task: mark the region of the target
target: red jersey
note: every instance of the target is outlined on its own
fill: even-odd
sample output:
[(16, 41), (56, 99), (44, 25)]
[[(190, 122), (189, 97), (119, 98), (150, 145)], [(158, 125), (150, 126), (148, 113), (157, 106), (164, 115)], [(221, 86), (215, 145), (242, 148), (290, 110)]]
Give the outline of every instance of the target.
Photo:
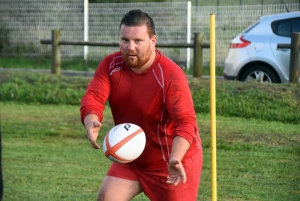
[(141, 127), (144, 131), (146, 135), (146, 145), (144, 150), (140, 157), (130, 163), (133, 167), (153, 169), (156, 170), (168, 167), (168, 163), (172, 148), (172, 141), (175, 136), (180, 136), (186, 139), (191, 145), (183, 160), (195, 154), (201, 147), (201, 142), (198, 130), (192, 97), (186, 76), (181, 68), (156, 49), (156, 57), (154, 62), (147, 70), (140, 74), (133, 72), (130, 67), (125, 64), (122, 57), (121, 52), (114, 53), (104, 58), (99, 65), (91, 82), (88, 87), (86, 92), (81, 101), (81, 117), (82, 123), (85, 116), (92, 113), (97, 115), (100, 122), (102, 122), (105, 103), (108, 99), (115, 125), (123, 123), (132, 123)]

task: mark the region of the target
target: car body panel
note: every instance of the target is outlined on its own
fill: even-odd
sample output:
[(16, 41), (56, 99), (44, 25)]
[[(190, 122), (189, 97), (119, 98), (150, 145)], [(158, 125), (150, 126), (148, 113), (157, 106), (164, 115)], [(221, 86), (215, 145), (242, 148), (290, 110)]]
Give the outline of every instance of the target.
[[(297, 31), (300, 30), (300, 12), (297, 11), (266, 16), (261, 17), (259, 21), (250, 26), (234, 38), (231, 42), (231, 47), (230, 47), (226, 58), (224, 62), (224, 79), (240, 79), (243, 72), (252, 65), (261, 64), (271, 70), (270, 73), (274, 74), (277, 78), (276, 80), (282, 83), (289, 82), (290, 49), (286, 48), (277, 48), (278, 44), (291, 44), (291, 37), (285, 37), (291, 34), (291, 30), (282, 27), (287, 23), (283, 23), (284, 20), (289, 21), (292, 19), (293, 29)], [(246, 41), (248, 43), (244, 46), (238, 45)], [(277, 28), (274, 32), (274, 27)], [(280, 36), (281, 34), (285, 36)]]
[(274, 35), (271, 40), (270, 45), (271, 43), (271, 49), (274, 56), (274, 57), (281, 67), (283, 74), (284, 80), (287, 81), (289, 80), (289, 76), (290, 58), (290, 49), (286, 48), (277, 48), (277, 45), (280, 44), (290, 44), (291, 42), (291, 38), (287, 37), (283, 37), (275, 35)]

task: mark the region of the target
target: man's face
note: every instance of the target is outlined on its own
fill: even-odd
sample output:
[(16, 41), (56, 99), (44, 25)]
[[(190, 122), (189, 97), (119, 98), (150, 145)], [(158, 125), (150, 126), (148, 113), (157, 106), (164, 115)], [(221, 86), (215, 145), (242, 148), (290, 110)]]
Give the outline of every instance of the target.
[(155, 58), (155, 51), (156, 37), (155, 35), (150, 38), (147, 28), (145, 25), (139, 26), (129, 26), (121, 25), (120, 32), (120, 50), (122, 54), (124, 60), (126, 64), (132, 68), (141, 69), (147, 69), (152, 64), (153, 60), (153, 54)]

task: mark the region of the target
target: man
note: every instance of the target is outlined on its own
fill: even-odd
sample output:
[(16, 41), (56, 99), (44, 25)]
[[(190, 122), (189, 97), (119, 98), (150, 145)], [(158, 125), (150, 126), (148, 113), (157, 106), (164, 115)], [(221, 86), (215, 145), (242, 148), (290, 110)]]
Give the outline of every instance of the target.
[(109, 101), (115, 125), (123, 123), (132, 123), (141, 127), (146, 135), (146, 146), (140, 157), (126, 165), (113, 162), (100, 188), (97, 201), (122, 201), (129, 200), (143, 191), (152, 201), (196, 201), (202, 168), (202, 145), (199, 135), (193, 103), (186, 76), (181, 68), (155, 48), (156, 42), (155, 28), (153, 21), (149, 15), (139, 10), (131, 10), (122, 19), (120, 25), (120, 51), (107, 56), (101, 61), (87, 90), (81, 101), (81, 119), (86, 129), (86, 134), (93, 148), (97, 149), (101, 148), (96, 141), (103, 117), (103, 112), (106, 100)]

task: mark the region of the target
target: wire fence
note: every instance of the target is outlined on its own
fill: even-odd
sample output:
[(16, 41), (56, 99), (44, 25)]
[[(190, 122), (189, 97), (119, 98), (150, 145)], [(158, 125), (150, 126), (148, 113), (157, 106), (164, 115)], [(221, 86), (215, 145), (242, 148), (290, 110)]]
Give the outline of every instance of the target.
[[(83, 41), (84, 37), (84, 7), (83, 0), (0, 0), (0, 56), (17, 56), (34, 57), (47, 56), (51, 55), (51, 46), (40, 44), (40, 40), (51, 39), (51, 30), (56, 29), (61, 30), (61, 39), (67, 41)], [(89, 3), (88, 23), (89, 41), (119, 42), (119, 24), (123, 15), (131, 9), (140, 9), (148, 13), (154, 20), (158, 39), (157, 42), (166, 44), (175, 43), (187, 43), (187, 26), (188, 6), (187, 2), (150, 2), (146, 3)], [(268, 4), (221, 6), (191, 6), (191, 33), (199, 32), (204, 33), (204, 42), (209, 42), (209, 15), (216, 14), (216, 60), (217, 66), (222, 67), (227, 54), (230, 41), (240, 32), (258, 20), (261, 16), (289, 11), (297, 11), (300, 7), (300, 3), (293, 3), (285, 4), (280, 3), (276, 4)], [(193, 54), (187, 59), (187, 49), (183, 48), (160, 48), (163, 52), (181, 66), (186, 67), (186, 60), (193, 60)], [(116, 47), (89, 47), (88, 56), (87, 60), (100, 60), (108, 54), (119, 49)], [(82, 46), (61, 46), (62, 59), (76, 57), (83, 58), (84, 51)], [(209, 65), (209, 49), (204, 49), (203, 64), (205, 66)], [(193, 42), (193, 33), (190, 39)]]
[[(198, 6), (219, 6), (238, 5), (257, 5), (262, 4), (260, 5), (271, 4), (285, 4), (296, 3), (300, 3), (300, 0), (208, 0), (210, 1), (204, 0), (191, 0), (192, 4)], [(174, 2), (179, 1), (183, 1), (181, 0), (170, 0), (168, 1)]]

